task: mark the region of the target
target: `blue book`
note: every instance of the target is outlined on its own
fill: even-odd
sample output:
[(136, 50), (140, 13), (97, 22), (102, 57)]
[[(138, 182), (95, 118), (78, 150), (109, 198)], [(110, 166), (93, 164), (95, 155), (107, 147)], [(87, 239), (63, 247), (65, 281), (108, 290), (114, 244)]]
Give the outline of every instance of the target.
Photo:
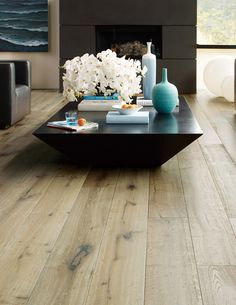
[(83, 97), (83, 100), (118, 100), (118, 94), (114, 94), (112, 95), (108, 96), (104, 96), (88, 95)]

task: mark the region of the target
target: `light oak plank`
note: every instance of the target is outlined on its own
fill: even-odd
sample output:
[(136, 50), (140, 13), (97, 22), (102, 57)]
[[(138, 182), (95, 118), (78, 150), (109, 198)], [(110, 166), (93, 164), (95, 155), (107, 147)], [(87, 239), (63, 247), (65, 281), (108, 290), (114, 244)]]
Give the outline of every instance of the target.
[(213, 127), (208, 120), (206, 115), (201, 106), (200, 106), (196, 97), (196, 95), (185, 95), (186, 101), (187, 99), (188, 104), (193, 112), (203, 132), (203, 134), (198, 140), (200, 143), (206, 145), (221, 144), (221, 140)]
[[(6, 167), (0, 174), (0, 228), (4, 222), (9, 220), (9, 225), (8, 232), (16, 223), (18, 217), (18, 221), (22, 221), (24, 218), (25, 209), (30, 211), (33, 209), (41, 195), (47, 188), (47, 184), (51, 181), (52, 177), (59, 175), (73, 174), (71, 171), (71, 165), (61, 163), (61, 159), (58, 154), (48, 149), (46, 145), (41, 146), (32, 144), (21, 154), (13, 161), (9, 164)], [(9, 217), (13, 216), (14, 213), (16, 217), (10, 221)], [(20, 218), (17, 214), (22, 216)], [(75, 165), (72, 166), (74, 169)]]
[(1, 298), (10, 304), (24, 304), (28, 299), (40, 275), (59, 235), (67, 219), (82, 185), (87, 175), (87, 170), (84, 169), (73, 175), (69, 175), (66, 177), (55, 177), (42, 198), (23, 224), (18, 229), (7, 245), (3, 250), (0, 256), (0, 273), (1, 277), (0, 286), (0, 292)]
[(175, 304), (188, 305), (202, 305), (201, 295), (200, 290), (197, 271), (195, 262), (194, 255), (188, 223), (188, 220), (183, 218), (155, 218), (149, 220), (148, 231), (148, 246), (147, 265), (146, 276), (145, 299), (145, 305), (171, 305)]
[(210, 267), (202, 266), (198, 267), (201, 284), (202, 293), (204, 305), (236, 305), (236, 266), (208, 266)]
[(216, 186), (205, 161), (199, 145), (196, 142), (187, 149), (192, 149), (195, 156), (201, 165), (200, 167), (196, 167), (196, 163), (192, 163), (191, 156), (184, 149), (178, 156), (180, 167), (181, 176), (183, 184), (184, 194), (186, 202), (191, 230), (197, 262), (200, 265), (232, 265), (236, 264), (236, 240), (234, 235), (228, 218), (226, 214)]
[[(236, 139), (235, 135), (236, 131), (235, 120), (234, 114), (235, 112), (233, 104), (226, 102), (224, 98), (218, 97), (214, 97), (205, 91), (199, 91), (195, 98), (197, 102), (198, 107), (200, 106), (206, 117), (209, 123), (214, 129), (220, 140), (235, 163), (236, 161)], [(231, 112), (229, 111), (231, 108)]]
[(27, 218), (43, 196), (47, 190), (53, 179), (55, 174), (55, 170), (50, 171), (48, 164), (36, 172), (33, 170), (20, 182), (16, 183), (14, 187), (14, 191), (12, 190), (12, 186), (6, 187), (1, 191), (0, 208), (0, 254), (4, 248), (11, 239), (14, 234), (17, 230), (20, 224), (22, 224)]
[(118, 176), (118, 170), (92, 170), (88, 176), (76, 200), (73, 208), (60, 236), (44, 269), (42, 275), (38, 281), (27, 305), (34, 305), (38, 304), (49, 305), (60, 305), (84, 304), (84, 303), (93, 274), (99, 250), (115, 189)]
[[(34, 165), (30, 165), (29, 168), (23, 167), (19, 174), (19, 176), (15, 170), (15, 175), (11, 174), (4, 180), (4, 176), (0, 176), (0, 253), (1, 253), (19, 227), (27, 218), (38, 203), (44, 194), (58, 171), (51, 159), (55, 155), (49, 156), (49, 155), (45, 157), (43, 162), (39, 163), (39, 162)], [(30, 154), (29, 157), (33, 157)]]
[(147, 225), (148, 201), (149, 175), (149, 170), (122, 170), (117, 186), (112, 204), (107, 226), (104, 236), (98, 261), (90, 287), (88, 298), (85, 304), (90, 305), (94, 304), (99, 305), (109, 304), (116, 305), (143, 305), (144, 301), (144, 285), (145, 271), (146, 249)]
[(159, 168), (152, 169), (150, 173), (150, 189), (149, 212), (149, 217), (187, 217), (186, 208), (183, 194), (181, 178), (179, 170), (178, 162), (177, 157), (174, 157), (165, 164)]
[(215, 145), (213, 146), (203, 146), (202, 149), (203, 153), (212, 176), (216, 184), (226, 212), (229, 218), (236, 218), (236, 166), (229, 155), (226, 151), (223, 145)]
[[(235, 126), (235, 121), (234, 112), (230, 103), (225, 102), (225, 100), (221, 98), (215, 98), (213, 99), (207, 96), (205, 92), (204, 93), (200, 91), (196, 97), (188, 96), (188, 102), (198, 119), (201, 118), (201, 124), (203, 124), (204, 136), (199, 138), (199, 142), (203, 153), (214, 180), (217, 186), (228, 217), (235, 217), (236, 213), (236, 207), (235, 203), (236, 193), (235, 189), (236, 181), (236, 170), (234, 162), (219, 138), (219, 143), (212, 143), (208, 141), (208, 138), (212, 139), (212, 135), (214, 138), (214, 133), (218, 137), (217, 133), (218, 131), (218, 122), (221, 126), (223, 122)], [(216, 128), (211, 127), (211, 132), (209, 135), (209, 125), (211, 126), (211, 122)], [(228, 133), (224, 133), (224, 140), (228, 137)], [(207, 134), (207, 139), (205, 142), (204, 140)], [(235, 135), (236, 130), (232, 131)], [(208, 118), (210, 118), (210, 123), (208, 119)]]

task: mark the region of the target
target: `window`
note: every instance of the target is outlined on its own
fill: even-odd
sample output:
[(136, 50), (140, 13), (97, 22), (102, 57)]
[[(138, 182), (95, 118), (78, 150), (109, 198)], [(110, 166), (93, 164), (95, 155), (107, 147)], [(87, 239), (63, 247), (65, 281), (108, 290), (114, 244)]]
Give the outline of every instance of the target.
[(236, 47), (236, 0), (198, 0), (197, 33), (197, 42), (200, 47)]

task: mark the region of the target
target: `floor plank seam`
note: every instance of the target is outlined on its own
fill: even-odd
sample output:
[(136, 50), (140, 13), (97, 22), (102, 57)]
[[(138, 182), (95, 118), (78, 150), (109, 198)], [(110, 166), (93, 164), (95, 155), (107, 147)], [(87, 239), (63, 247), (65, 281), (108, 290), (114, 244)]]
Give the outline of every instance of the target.
[(148, 248), (148, 231), (149, 233), (148, 226), (148, 222), (150, 218), (149, 216), (150, 214), (150, 168), (149, 170), (149, 174), (148, 178), (149, 178), (148, 184), (149, 188), (148, 197), (148, 201), (147, 218), (146, 237), (146, 250), (145, 265), (144, 282), (144, 300), (143, 305), (147, 304), (146, 303), (146, 281), (147, 265), (147, 260), (148, 252), (147, 254)]
[(185, 216), (152, 216), (150, 217), (149, 215), (148, 219), (152, 220), (153, 219), (186, 219), (189, 217)]
[(201, 301), (202, 305), (205, 305), (203, 298), (203, 295), (201, 285), (199, 272), (197, 266), (197, 260), (194, 245), (192, 234), (191, 225), (190, 226), (189, 214), (186, 199), (183, 182), (181, 168), (180, 170), (179, 162), (179, 158), (177, 154), (178, 166), (180, 174), (181, 183), (182, 189), (185, 205), (188, 222), (188, 226), (190, 234), (192, 248), (194, 259), (195, 266), (197, 275), (197, 279), (200, 292)]
[(225, 264), (208, 264), (210, 265), (204, 264), (197, 264), (197, 267), (236, 267), (236, 263), (235, 265), (231, 264), (233, 265)]

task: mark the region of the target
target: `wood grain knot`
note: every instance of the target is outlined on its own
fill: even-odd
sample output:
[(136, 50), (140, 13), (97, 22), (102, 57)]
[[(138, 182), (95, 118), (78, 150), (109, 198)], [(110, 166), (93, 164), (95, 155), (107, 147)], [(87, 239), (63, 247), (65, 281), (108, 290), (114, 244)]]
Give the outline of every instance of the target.
[(80, 246), (78, 251), (69, 264), (68, 267), (69, 270), (73, 271), (80, 265), (83, 258), (89, 255), (92, 251), (92, 246), (88, 244), (85, 244)]
[(123, 233), (123, 238), (127, 240), (130, 240), (132, 237), (132, 232), (130, 232), (132, 231), (128, 232), (124, 234)]
[(130, 186), (129, 184), (127, 188), (130, 190), (133, 190), (137, 188), (134, 184), (130, 184)]
[(16, 299), (24, 300), (28, 300), (30, 298), (27, 296), (16, 296)]
[(29, 199), (35, 196), (32, 194), (31, 193), (32, 189), (31, 188), (25, 192), (22, 196), (21, 195), (17, 201), (19, 201), (17, 202), (23, 201), (27, 199)]

